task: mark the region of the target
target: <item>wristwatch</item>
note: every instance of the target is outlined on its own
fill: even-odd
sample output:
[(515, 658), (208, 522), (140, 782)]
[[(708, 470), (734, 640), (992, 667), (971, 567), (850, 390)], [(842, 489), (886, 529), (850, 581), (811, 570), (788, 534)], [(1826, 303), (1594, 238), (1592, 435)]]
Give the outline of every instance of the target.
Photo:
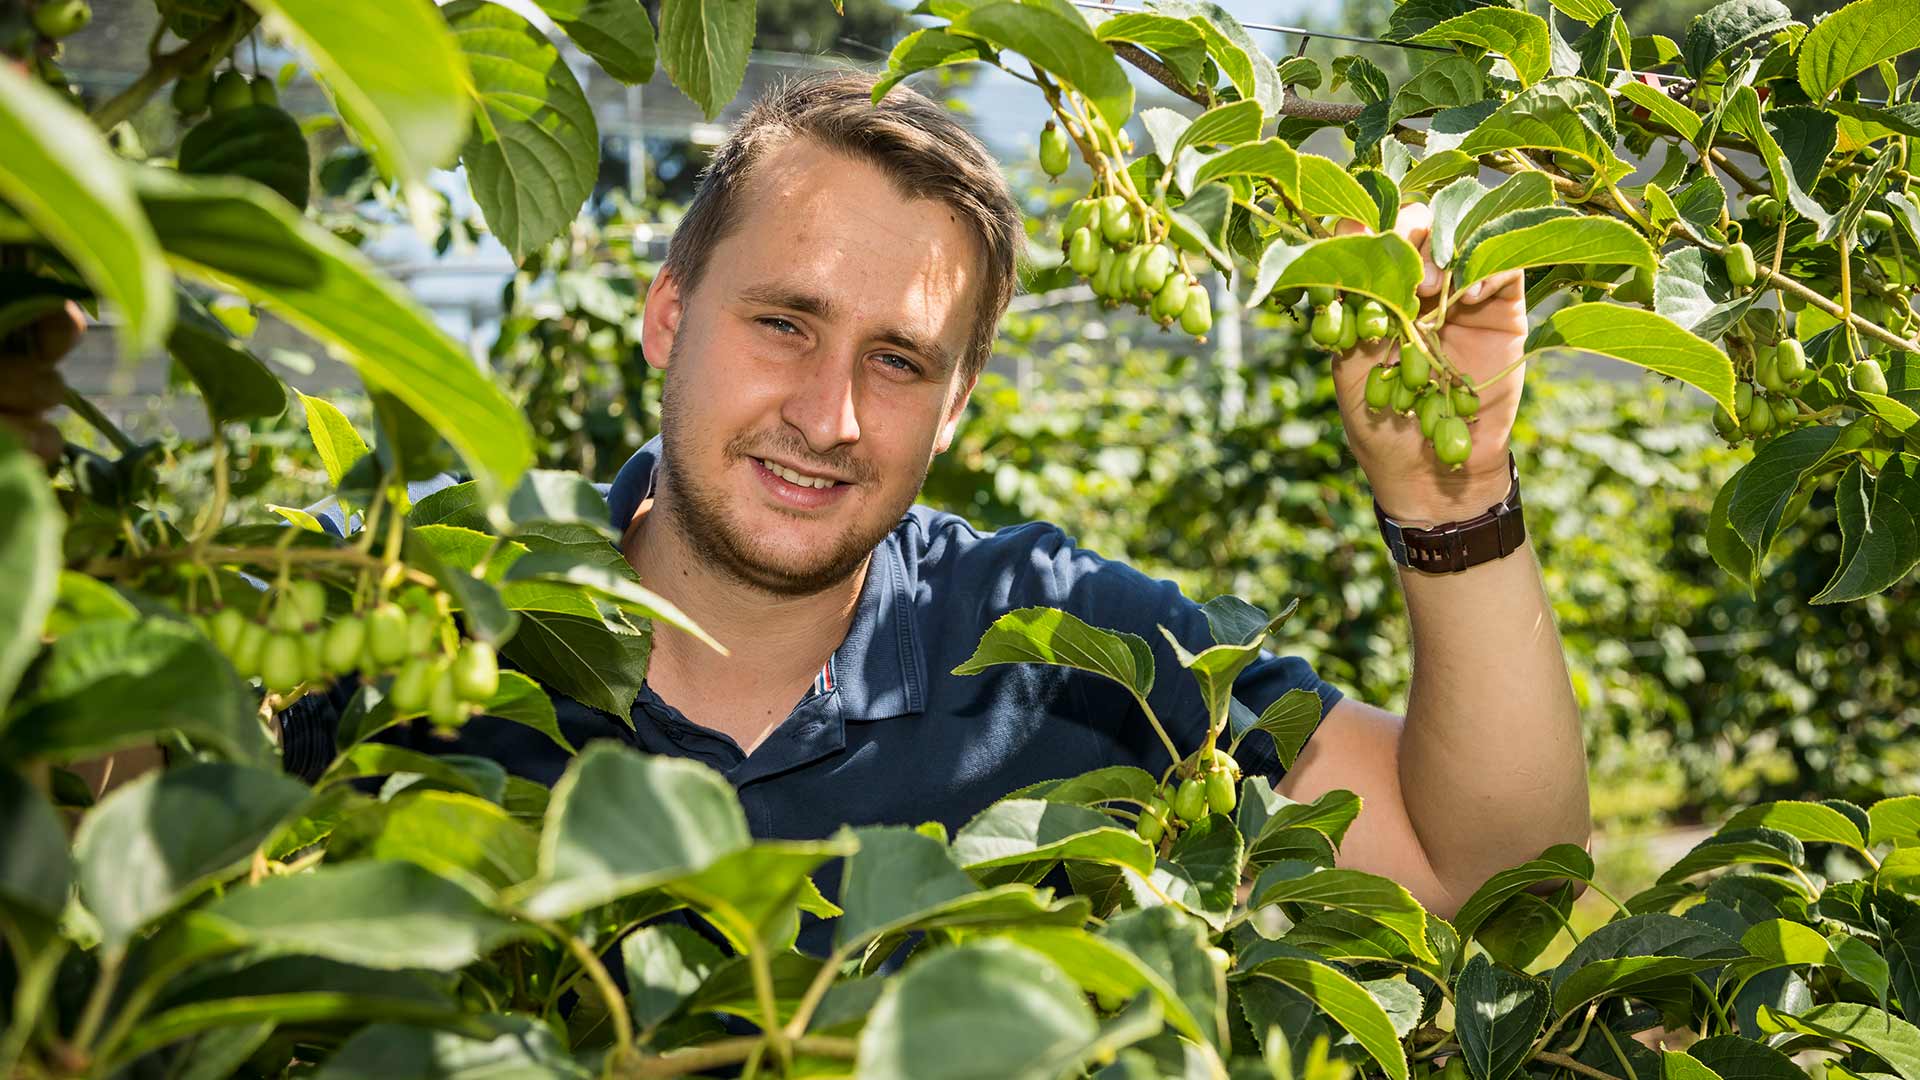
[(1484, 562), (1503, 557), (1518, 549), (1525, 537), (1517, 464), (1511, 450), (1509, 454), (1510, 490), (1504, 499), (1476, 517), (1425, 528), (1404, 526), (1388, 517), (1376, 499), (1373, 504), (1376, 519), (1391, 554), (1397, 564), (1430, 573), (1457, 573)]

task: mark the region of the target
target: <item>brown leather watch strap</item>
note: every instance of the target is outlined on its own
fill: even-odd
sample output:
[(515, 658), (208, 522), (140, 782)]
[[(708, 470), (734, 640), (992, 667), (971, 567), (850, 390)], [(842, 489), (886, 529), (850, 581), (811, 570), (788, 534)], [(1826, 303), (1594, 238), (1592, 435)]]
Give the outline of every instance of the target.
[(1377, 501), (1373, 504), (1377, 521), (1392, 556), (1399, 565), (1431, 573), (1454, 573), (1509, 554), (1520, 547), (1525, 537), (1516, 459), (1509, 451), (1510, 492), (1501, 502), (1472, 518), (1426, 528), (1406, 527), (1388, 517)]

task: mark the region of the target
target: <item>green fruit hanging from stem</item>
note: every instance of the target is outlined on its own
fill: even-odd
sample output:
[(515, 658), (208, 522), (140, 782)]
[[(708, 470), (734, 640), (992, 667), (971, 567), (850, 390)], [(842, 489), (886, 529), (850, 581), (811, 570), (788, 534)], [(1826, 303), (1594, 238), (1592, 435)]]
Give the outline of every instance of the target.
[(1057, 178), (1067, 170), (1070, 159), (1070, 147), (1068, 137), (1053, 121), (1049, 120), (1041, 133), (1039, 145), (1039, 160), (1043, 171), (1050, 177)]
[(1744, 287), (1753, 284), (1757, 277), (1757, 266), (1754, 254), (1749, 246), (1743, 242), (1737, 242), (1728, 246), (1724, 255), (1724, 265), (1729, 279), (1734, 285)]

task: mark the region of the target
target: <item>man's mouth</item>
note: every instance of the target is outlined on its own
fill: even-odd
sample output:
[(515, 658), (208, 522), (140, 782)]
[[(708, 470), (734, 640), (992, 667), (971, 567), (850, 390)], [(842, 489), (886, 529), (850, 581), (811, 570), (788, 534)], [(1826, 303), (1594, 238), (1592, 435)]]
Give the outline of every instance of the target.
[(831, 478), (811, 475), (803, 473), (768, 459), (757, 458), (753, 459), (770, 472), (791, 484), (798, 486), (819, 489), (825, 489), (835, 487), (839, 482)]

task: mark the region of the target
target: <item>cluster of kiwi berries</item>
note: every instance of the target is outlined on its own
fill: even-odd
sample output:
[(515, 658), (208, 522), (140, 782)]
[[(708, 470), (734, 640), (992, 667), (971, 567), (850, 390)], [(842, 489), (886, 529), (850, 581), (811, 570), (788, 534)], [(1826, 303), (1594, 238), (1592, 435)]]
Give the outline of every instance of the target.
[(1200, 752), (1182, 764), (1141, 811), (1136, 824), (1136, 833), (1150, 844), (1158, 845), (1168, 833), (1176, 833), (1186, 825), (1200, 821), (1211, 813), (1231, 814), (1236, 806), (1240, 768), (1232, 756), (1222, 749), (1214, 748)]
[(210, 73), (193, 74), (181, 77), (174, 85), (171, 102), (183, 122), (190, 121), (205, 110), (217, 115), (253, 105), (277, 106), (279, 102), (277, 85), (272, 78), (265, 76), (249, 77), (237, 69), (230, 68), (215, 76)]
[[(1759, 343), (1754, 346), (1754, 373), (1752, 379), (1738, 382), (1735, 389), (1735, 411), (1730, 414), (1724, 406), (1716, 407), (1713, 421), (1716, 431), (1731, 444), (1750, 437), (1755, 439), (1798, 422), (1802, 416), (1798, 400), (1803, 390), (1813, 382), (1815, 376), (1799, 340), (1789, 337), (1774, 344)], [(1877, 363), (1867, 359), (1873, 374), (1880, 374)], [(1882, 374), (1880, 384), (1884, 388), (1884, 378)]]
[(1188, 272), (1180, 252), (1174, 246), (1150, 238), (1152, 223), (1141, 218), (1125, 196), (1117, 193), (1081, 199), (1070, 208), (1064, 228), (1067, 262), (1074, 271), (1087, 279), (1094, 293), (1113, 306), (1128, 302), (1167, 328), (1177, 322), (1184, 332), (1203, 339), (1212, 326), (1211, 298), (1207, 290)]
[(356, 671), (366, 678), (381, 673), (394, 673), (387, 699), (400, 716), (425, 713), (437, 730), (456, 729), (499, 691), (499, 667), (493, 646), (478, 640), (460, 641), (449, 616), (450, 599), (443, 593), (414, 588), (363, 611), (329, 617), (327, 591), (319, 582), (297, 581), (263, 594), (250, 614), (231, 604), (195, 614), (194, 621), (243, 677), (258, 678), (267, 690), (285, 697)]

